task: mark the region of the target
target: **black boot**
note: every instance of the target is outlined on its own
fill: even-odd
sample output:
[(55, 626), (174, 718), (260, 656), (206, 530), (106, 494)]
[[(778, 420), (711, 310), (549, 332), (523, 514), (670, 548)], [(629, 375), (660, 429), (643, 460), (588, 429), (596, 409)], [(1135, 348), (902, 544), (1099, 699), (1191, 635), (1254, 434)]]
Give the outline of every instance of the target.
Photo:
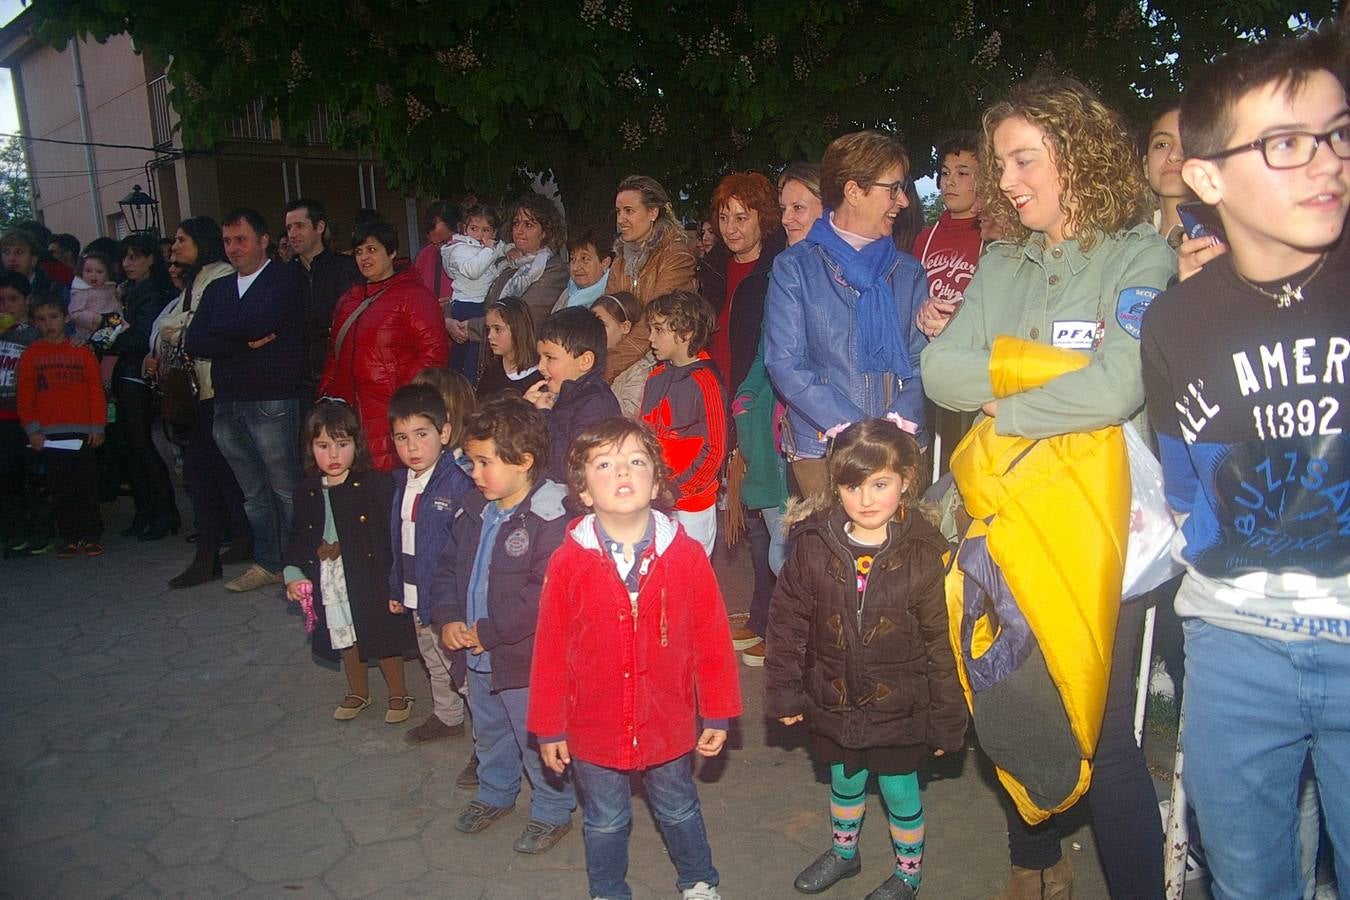
[(185, 571), (168, 582), (168, 587), (176, 589), (197, 586), (222, 577), (222, 568), (219, 555), (215, 553), (207, 554), (198, 553)]
[(253, 555), (253, 544), (251, 538), (239, 538), (225, 544), (221, 549), (220, 557), (221, 563), (227, 565), (252, 561)]
[(181, 519), (176, 509), (167, 514), (156, 518), (149, 527), (138, 536), (138, 540), (144, 542), (159, 540), (170, 534), (176, 535), (181, 527)]
[(136, 512), (132, 521), (128, 527), (120, 532), (121, 536), (126, 537), (137, 537), (151, 525), (151, 517), (149, 513), (138, 509)]

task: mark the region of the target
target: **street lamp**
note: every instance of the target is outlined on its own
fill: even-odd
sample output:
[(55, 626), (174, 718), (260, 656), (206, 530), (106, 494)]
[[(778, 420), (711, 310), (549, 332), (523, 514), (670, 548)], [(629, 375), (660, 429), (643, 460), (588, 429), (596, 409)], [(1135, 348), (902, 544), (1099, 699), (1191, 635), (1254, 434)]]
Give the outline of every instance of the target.
[(131, 233), (158, 233), (158, 201), (143, 191), (140, 185), (135, 185), (130, 193), (117, 203), (130, 227)]

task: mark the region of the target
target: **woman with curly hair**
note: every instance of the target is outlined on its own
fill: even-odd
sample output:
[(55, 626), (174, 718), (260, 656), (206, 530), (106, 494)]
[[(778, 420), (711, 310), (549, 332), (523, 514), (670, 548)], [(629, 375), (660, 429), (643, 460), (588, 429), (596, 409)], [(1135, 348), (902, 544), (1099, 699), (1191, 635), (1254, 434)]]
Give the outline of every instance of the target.
[(720, 241), (700, 258), (696, 272), (700, 293), (718, 314), (718, 325), (709, 351), (730, 391), (745, 378), (758, 349), (769, 276), (775, 256), (785, 247), (785, 237), (781, 227), (776, 193), (769, 179), (757, 172), (742, 172), (725, 175), (713, 193), (710, 206)]
[[(924, 387), (937, 404), (956, 411), (980, 411), (996, 420), (995, 433), (1035, 439), (1092, 432), (1136, 418), (1144, 402), (1138, 326), (1148, 302), (1165, 288), (1176, 267), (1175, 256), (1150, 224), (1151, 200), (1134, 147), (1119, 117), (1078, 81), (1058, 76), (1027, 81), (984, 113), (978, 192), (986, 216), (993, 218), (1006, 237), (988, 247), (951, 323), (922, 353)], [(1143, 611), (1139, 603), (1122, 606), (1113, 636), (1103, 635), (1110, 667), (1100, 734), (1092, 760), (1092, 782), (1086, 792), (1103, 869), (1111, 897), (1162, 898), (1162, 835), (1153, 785), (1132, 729), (1133, 678)], [(1007, 803), (1012, 876), (1001, 897), (1071, 897), (1072, 874), (1053, 820), (1033, 828)], [(1011, 338), (1085, 353), (1085, 364), (1034, 387), (996, 397), (990, 366), (995, 340)], [(1121, 486), (1090, 486), (1104, 498)], [(1039, 633), (1046, 659), (1054, 654)]]

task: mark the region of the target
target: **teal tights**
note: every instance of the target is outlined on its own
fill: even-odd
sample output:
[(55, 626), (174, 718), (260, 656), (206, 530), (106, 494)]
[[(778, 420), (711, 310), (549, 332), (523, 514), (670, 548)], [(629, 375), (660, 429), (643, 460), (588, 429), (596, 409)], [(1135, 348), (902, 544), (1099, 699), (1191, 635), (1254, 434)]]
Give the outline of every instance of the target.
[[(896, 860), (896, 874), (917, 890), (920, 881), (925, 829), (925, 825), (917, 773), (878, 776), (878, 783), (888, 817), (890, 833)], [(870, 772), (862, 768), (848, 776), (841, 762), (831, 766), (831, 815), (835, 853), (844, 859), (852, 859), (858, 852), (858, 840), (866, 805), (866, 787)]]

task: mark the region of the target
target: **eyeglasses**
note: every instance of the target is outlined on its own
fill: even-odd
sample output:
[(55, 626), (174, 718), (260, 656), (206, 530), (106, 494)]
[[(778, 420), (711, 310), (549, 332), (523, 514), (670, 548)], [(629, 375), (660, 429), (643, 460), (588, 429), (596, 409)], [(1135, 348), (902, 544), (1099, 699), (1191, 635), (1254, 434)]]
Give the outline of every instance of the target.
[(875, 186), (885, 187), (889, 192), (891, 199), (895, 200), (904, 192), (907, 185), (907, 179), (903, 179), (893, 182), (870, 182), (865, 185), (869, 189)]
[(1350, 125), (1343, 125), (1326, 132), (1318, 133), (1296, 131), (1280, 133), (1255, 140), (1247, 144), (1227, 149), (1203, 158), (1214, 161), (1252, 150), (1260, 150), (1267, 166), (1272, 169), (1283, 170), (1298, 168), (1306, 165), (1312, 161), (1320, 145), (1326, 143), (1339, 159), (1350, 159)]

